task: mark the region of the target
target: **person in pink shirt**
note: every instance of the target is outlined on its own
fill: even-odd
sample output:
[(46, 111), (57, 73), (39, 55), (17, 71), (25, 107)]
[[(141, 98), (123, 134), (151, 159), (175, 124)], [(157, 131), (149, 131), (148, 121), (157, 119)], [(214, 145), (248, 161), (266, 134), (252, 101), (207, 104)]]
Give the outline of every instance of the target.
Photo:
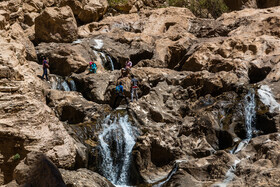
[(125, 67), (126, 68), (122, 68), (121, 73), (122, 73), (122, 77), (124, 77), (131, 73), (132, 62), (131, 62), (129, 58), (126, 62)]

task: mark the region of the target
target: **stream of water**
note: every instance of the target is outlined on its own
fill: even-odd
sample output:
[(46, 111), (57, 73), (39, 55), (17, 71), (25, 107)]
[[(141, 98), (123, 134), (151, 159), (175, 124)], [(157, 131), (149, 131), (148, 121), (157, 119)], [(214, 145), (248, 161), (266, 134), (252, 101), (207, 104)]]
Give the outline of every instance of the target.
[(247, 146), (253, 135), (253, 131), (255, 130), (256, 110), (255, 91), (252, 89), (251, 88), (246, 96), (245, 95), (244, 102), (244, 115), (245, 121), (244, 121), (246, 129), (246, 138), (239, 143), (237, 147), (232, 150), (231, 151), (232, 154), (236, 154), (237, 153)]
[(53, 89), (65, 91), (76, 91), (76, 86), (74, 80), (70, 78), (65, 78), (58, 76), (52, 76), (50, 77), (51, 87)]
[[(244, 121), (246, 129), (246, 138), (239, 143), (237, 147), (233, 148), (230, 152), (231, 154), (235, 154), (237, 153), (246, 147), (253, 136), (253, 131), (255, 130), (256, 110), (255, 91), (251, 88), (244, 99)], [(236, 167), (241, 161), (238, 158), (234, 160), (234, 162), (227, 172), (223, 181), (223, 182), (216, 184), (212, 185), (215, 187), (226, 187), (228, 183), (229, 183), (234, 179), (235, 175)]]
[(99, 147), (101, 162), (100, 169), (103, 176), (105, 177), (115, 185), (118, 186), (129, 186), (131, 182), (130, 177), (132, 165), (132, 150), (136, 142), (137, 133), (137, 129), (130, 123), (128, 119), (128, 115), (122, 116), (117, 116), (112, 119), (110, 115), (105, 118), (102, 124), (103, 131), (99, 134), (98, 138), (100, 143)]

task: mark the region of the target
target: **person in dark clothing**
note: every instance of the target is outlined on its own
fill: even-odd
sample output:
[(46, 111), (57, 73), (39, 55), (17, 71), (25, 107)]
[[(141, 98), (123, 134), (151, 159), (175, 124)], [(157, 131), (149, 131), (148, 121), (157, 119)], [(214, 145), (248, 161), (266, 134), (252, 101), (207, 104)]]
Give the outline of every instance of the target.
[(117, 104), (118, 99), (120, 104), (121, 100), (122, 102), (122, 99), (125, 99), (127, 106), (129, 103), (127, 99), (124, 94), (123, 85), (122, 87), (122, 82), (119, 82), (119, 85), (116, 86), (116, 97), (113, 105), (113, 109), (115, 109)]
[(49, 64), (46, 59), (46, 57), (43, 57), (43, 73), (42, 78), (43, 80), (45, 75), (47, 82), (48, 80), (48, 70), (47, 69), (49, 68)]
[(133, 97), (135, 93), (136, 101), (138, 101), (138, 96), (137, 92), (138, 86), (138, 80), (133, 76), (135, 75), (131, 75), (131, 79), (132, 77), (131, 82), (131, 102), (133, 102)]

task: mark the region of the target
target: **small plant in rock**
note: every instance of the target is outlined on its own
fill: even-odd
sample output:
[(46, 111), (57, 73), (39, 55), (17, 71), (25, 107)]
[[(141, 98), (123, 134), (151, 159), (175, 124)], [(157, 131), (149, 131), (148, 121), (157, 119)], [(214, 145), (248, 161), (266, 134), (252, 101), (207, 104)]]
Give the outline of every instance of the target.
[(108, 0), (109, 5), (111, 6), (115, 6), (120, 4), (124, 4), (128, 2), (128, 0)]
[(171, 6), (185, 7), (190, 9), (196, 16), (201, 17), (209, 17), (209, 13), (212, 17), (216, 18), (220, 16), (222, 14), (228, 11), (228, 7), (226, 5), (223, 0), (168, 0), (168, 4)]
[(20, 154), (18, 153), (16, 153), (13, 157), (14, 162), (15, 160), (19, 160), (20, 158)]

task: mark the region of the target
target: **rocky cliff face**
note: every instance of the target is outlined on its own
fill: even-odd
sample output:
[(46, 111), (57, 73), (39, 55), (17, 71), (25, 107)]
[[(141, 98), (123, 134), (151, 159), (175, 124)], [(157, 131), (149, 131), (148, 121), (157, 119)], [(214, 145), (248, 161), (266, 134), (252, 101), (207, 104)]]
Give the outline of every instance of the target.
[[(158, 183), (167, 177), (169, 172), (175, 168), (163, 186), (215, 186), (219, 185), (238, 186), (279, 186), (279, 128), (280, 106), (279, 102), (280, 22), (280, 7), (261, 9), (245, 9), (241, 11), (227, 13), (216, 19), (203, 19), (195, 17), (188, 9), (171, 7), (154, 9), (145, 7), (155, 7), (163, 1), (130, 1), (126, 5), (114, 7), (126, 13), (112, 16), (107, 12), (109, 4), (104, 1), (75, 1), (40, 1), (34, 0), (28, 1), (14, 0), (0, 2), (0, 99), (0, 133), (1, 171), (0, 183), (8, 186), (22, 184), (27, 181), (30, 168), (34, 161), (32, 155), (37, 152), (44, 153), (59, 168), (66, 184), (76, 186), (91, 185), (89, 178), (94, 182), (95, 186), (111, 186), (112, 184), (98, 174), (98, 143), (99, 123), (108, 114), (112, 113), (112, 106), (114, 102), (115, 87), (118, 81), (123, 81), (126, 96), (130, 97), (130, 77), (121, 77), (120, 69), (124, 66), (126, 60), (130, 58), (133, 63), (132, 73), (139, 81), (139, 101), (131, 103), (128, 110), (140, 132), (133, 149), (133, 169), (137, 171), (137, 178), (133, 184)], [(41, 64), (42, 56), (46, 56), (50, 63), (51, 83), (41, 79), (42, 69)], [(74, 81), (76, 85), (67, 91), (56, 90), (58, 77), (62, 80), (61, 85)], [(259, 1), (251, 5), (263, 8), (278, 5), (276, 1)], [(88, 74), (88, 62), (93, 60), (97, 63), (98, 69), (96, 74)], [(244, 4), (237, 4), (232, 9), (240, 9)]]

